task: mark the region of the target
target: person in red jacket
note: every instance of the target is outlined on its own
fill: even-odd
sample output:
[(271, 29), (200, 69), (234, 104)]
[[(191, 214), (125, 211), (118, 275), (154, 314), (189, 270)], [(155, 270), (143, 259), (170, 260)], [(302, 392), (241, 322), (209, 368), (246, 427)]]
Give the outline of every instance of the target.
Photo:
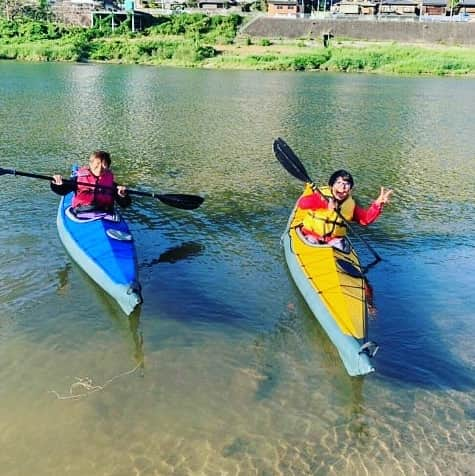
[(380, 215), (385, 204), (388, 203), (393, 191), (381, 186), (380, 194), (367, 209), (363, 208), (356, 203), (352, 196), (351, 192), (354, 185), (354, 180), (350, 173), (345, 170), (338, 170), (329, 177), (328, 185), (303, 196), (298, 201), (298, 207), (308, 211), (303, 220), (301, 231), (307, 240), (312, 243), (330, 244), (332, 246), (343, 249), (347, 228), (346, 222), (354, 221), (359, 224), (365, 226), (374, 222)]
[(130, 205), (131, 201), (125, 186), (120, 186), (115, 183), (114, 175), (110, 169), (111, 161), (110, 153), (99, 150), (91, 154), (89, 160), (89, 165), (79, 168), (76, 175), (69, 182), (63, 182), (62, 175), (54, 175), (51, 185), (52, 190), (59, 195), (65, 195), (72, 192), (75, 193), (72, 204), (73, 210), (77, 212), (88, 210), (96, 210), (109, 211), (113, 210), (114, 203), (117, 202), (120, 206), (125, 207)]

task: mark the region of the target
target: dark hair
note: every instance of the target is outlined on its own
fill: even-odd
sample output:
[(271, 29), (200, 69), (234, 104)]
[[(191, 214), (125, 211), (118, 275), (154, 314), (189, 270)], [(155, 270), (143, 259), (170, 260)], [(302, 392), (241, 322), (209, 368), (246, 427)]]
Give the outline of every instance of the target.
[(105, 162), (108, 168), (111, 166), (111, 157), (109, 153), (105, 151), (101, 150), (97, 150), (92, 153), (91, 156), (99, 159)]
[(344, 169), (342, 169), (335, 171), (330, 177), (328, 183), (328, 184), (331, 188), (337, 180), (339, 178), (341, 178), (350, 184), (351, 189), (354, 185), (354, 181), (352, 175)]

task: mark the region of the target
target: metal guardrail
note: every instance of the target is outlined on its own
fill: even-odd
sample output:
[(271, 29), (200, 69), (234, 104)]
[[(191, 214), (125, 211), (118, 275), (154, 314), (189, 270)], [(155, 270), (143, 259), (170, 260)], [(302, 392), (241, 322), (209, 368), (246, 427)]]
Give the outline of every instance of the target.
[(373, 15), (365, 14), (352, 14), (336, 13), (324, 15), (320, 14), (325, 12), (319, 12), (319, 14), (299, 14), (286, 17), (286, 18), (311, 19), (324, 21), (331, 20), (345, 20), (369, 22), (375, 22), (379, 21), (383, 22), (387, 21), (396, 22), (462, 22), (475, 21), (475, 16), (471, 16), (467, 14), (461, 14), (449, 16), (433, 15), (408, 15), (386, 14), (377, 14)]
[(459, 14), (457, 15), (448, 16), (430, 15), (423, 15), (418, 18), (422, 22), (466, 22), (475, 20), (474, 18), (467, 14)]

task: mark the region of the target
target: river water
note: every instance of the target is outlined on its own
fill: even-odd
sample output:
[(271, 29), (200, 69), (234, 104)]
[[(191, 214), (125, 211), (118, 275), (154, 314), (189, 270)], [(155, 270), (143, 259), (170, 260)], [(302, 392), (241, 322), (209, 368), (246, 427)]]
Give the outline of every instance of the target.
[[(25, 475), (462, 475), (475, 474), (475, 292), (475, 236), (473, 191), (475, 187), (475, 80), (294, 73), (187, 70), (113, 65), (31, 64), (1, 62), (0, 67), (0, 167), (45, 174), (68, 173), (72, 163), (86, 163), (89, 152), (100, 147), (111, 151), (117, 181), (147, 191), (201, 194), (206, 198), (203, 206), (193, 212), (174, 209), (150, 198), (137, 198), (125, 213), (135, 237), (145, 304), (130, 319), (70, 259), (58, 240), (55, 221), (58, 200), (45, 181), (7, 175), (1, 176), (0, 286), (0, 464), (2, 476)], [(394, 188), (394, 198), (378, 222), (360, 232), (384, 258), (368, 275), (374, 288), (376, 311), (370, 322), (370, 337), (382, 347), (374, 361), (376, 372), (363, 378), (349, 378), (334, 348), (305, 304), (287, 270), (279, 239), (302, 184), (286, 173), (272, 155), (272, 140), (280, 135), (293, 147), (314, 179), (323, 183), (334, 169), (345, 167), (355, 175), (357, 199), (366, 206), (383, 185)], [(364, 263), (372, 260), (364, 244), (354, 239)]]

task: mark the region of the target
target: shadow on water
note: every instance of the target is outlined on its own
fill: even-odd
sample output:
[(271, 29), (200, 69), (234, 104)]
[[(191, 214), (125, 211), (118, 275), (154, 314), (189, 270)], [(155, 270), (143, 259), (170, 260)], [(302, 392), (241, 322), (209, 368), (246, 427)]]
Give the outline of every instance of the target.
[[(160, 293), (147, 296), (146, 304), (154, 308), (161, 308), (166, 309), (167, 315), (173, 320), (186, 322), (189, 325), (206, 325), (215, 324), (219, 326), (223, 325), (232, 327), (236, 329), (249, 330), (249, 325), (253, 324), (252, 319), (245, 313), (238, 310), (231, 304), (225, 302), (218, 296), (212, 294), (208, 294), (206, 289), (201, 288), (183, 278), (177, 276), (172, 280), (163, 278), (160, 284)], [(184, 288), (186, 291), (186, 300), (182, 300)]]
[[(423, 303), (412, 303), (409, 310), (399, 303), (394, 303), (391, 309), (382, 311), (388, 314), (385, 319), (383, 315), (370, 319), (370, 338), (377, 341), (381, 349), (373, 360), (376, 372), (364, 377), (348, 378), (355, 383), (369, 378), (397, 380), (399, 385), (432, 389), (451, 389), (459, 391), (467, 391), (475, 388), (475, 372), (456, 355), (457, 343), (452, 347), (443, 333), (434, 323), (432, 318), (421, 307)], [(295, 286), (295, 291), (300, 311), (293, 316), (285, 312), (274, 329), (260, 338), (259, 347), (266, 347), (269, 356), (262, 361), (263, 372), (268, 378), (263, 380), (258, 390), (258, 398), (266, 398), (277, 384), (279, 377), (279, 370), (275, 365), (271, 355), (277, 347), (285, 347), (284, 343), (290, 335), (304, 332), (318, 357), (320, 366), (324, 369), (329, 378), (340, 380), (340, 374), (346, 374), (338, 353), (318, 321), (307, 306), (303, 298)], [(405, 319), (392, 319), (391, 316), (407, 315)], [(376, 289), (376, 306), (378, 301)]]
[(162, 263), (167, 263), (171, 264), (198, 256), (202, 253), (205, 247), (202, 244), (194, 242), (187, 242), (171, 248), (161, 253), (159, 257), (148, 261), (144, 262), (139, 266), (145, 268), (150, 267)]
[[(246, 310), (241, 310), (229, 296), (230, 291), (236, 298), (232, 280), (228, 279), (231, 272), (226, 266), (213, 265), (210, 271), (203, 273), (202, 262), (207, 263), (208, 255), (196, 266), (190, 266), (190, 261), (203, 255), (206, 248), (203, 244), (191, 240), (178, 245), (167, 249), (157, 258), (143, 262), (140, 268), (147, 269), (157, 266), (146, 283), (144, 291), (145, 304), (154, 309), (164, 309), (170, 318), (177, 321), (186, 321), (188, 325), (217, 324), (242, 329), (247, 329), (255, 323), (254, 316), (247, 314)], [(213, 245), (209, 251), (213, 255)], [(159, 293), (150, 290), (160, 289)], [(226, 278), (220, 281), (220, 275)], [(216, 283), (223, 285), (217, 288)], [(243, 300), (247, 296), (243, 292)], [(231, 289), (226, 288), (227, 284)]]
[[(431, 287), (430, 276), (418, 275), (417, 265), (411, 268), (409, 263), (409, 268), (404, 270), (406, 274), (393, 272), (391, 280), (387, 279), (388, 273), (384, 273), (385, 279), (379, 286), (375, 285), (375, 304), (378, 309), (378, 292), (382, 297), (382, 309), (378, 310), (375, 317), (369, 321), (370, 338), (376, 340), (380, 346), (380, 350), (374, 360), (377, 377), (397, 381), (398, 385), (413, 386), (430, 389), (452, 389), (460, 392), (475, 389), (475, 373), (473, 368), (459, 357), (461, 345), (457, 336), (453, 337), (444, 332), (436, 318), (438, 316), (433, 302), (428, 306), (428, 301), (434, 301), (435, 296), (427, 295), (427, 289), (417, 295), (417, 287), (421, 281), (426, 281), (425, 285)], [(444, 314), (444, 320), (448, 315)]]
[[(398, 385), (413, 386), (431, 389), (451, 389), (459, 391), (469, 391), (475, 388), (474, 369), (462, 361), (455, 355), (454, 351), (441, 334), (438, 340), (433, 334), (429, 340), (421, 327), (424, 321), (427, 326), (433, 326), (432, 322), (421, 313), (417, 326), (410, 322), (406, 323), (403, 333), (391, 323), (385, 323), (381, 336), (377, 338), (381, 348), (375, 360), (376, 376), (398, 381)], [(390, 340), (382, 334), (390, 335), (398, 335), (397, 339)], [(458, 346), (455, 341), (454, 346)]]

